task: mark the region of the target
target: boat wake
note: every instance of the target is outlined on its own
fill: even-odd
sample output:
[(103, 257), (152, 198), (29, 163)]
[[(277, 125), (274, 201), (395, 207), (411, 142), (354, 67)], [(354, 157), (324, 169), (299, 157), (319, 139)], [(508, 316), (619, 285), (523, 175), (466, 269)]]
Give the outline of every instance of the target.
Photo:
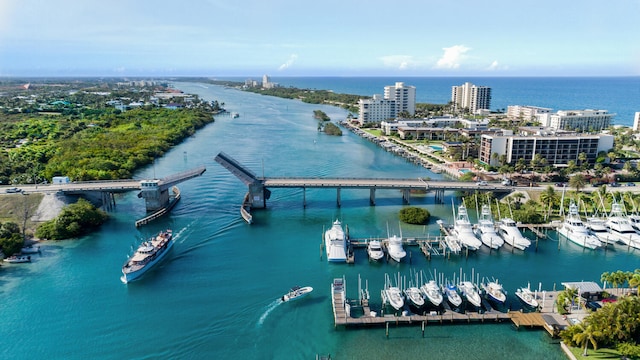
[(263, 314), (259, 318), (257, 326), (260, 327), (268, 316), (276, 307), (282, 303), (283, 303), (282, 299), (278, 298), (271, 303), (266, 307), (266, 309)]

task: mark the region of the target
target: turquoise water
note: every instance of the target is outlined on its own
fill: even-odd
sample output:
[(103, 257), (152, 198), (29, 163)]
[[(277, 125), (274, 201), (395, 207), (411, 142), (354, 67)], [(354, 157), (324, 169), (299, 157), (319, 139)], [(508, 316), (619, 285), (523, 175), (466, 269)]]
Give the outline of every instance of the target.
[(436, 145), (430, 145), (431, 148), (436, 151), (442, 151), (443, 147), (442, 149), (442, 146)]
[(459, 169), (459, 172), (463, 174), (464, 174), (471, 171), (472, 170), (466, 169)]
[[(271, 176), (309, 176), (431, 178), (441, 177), (387, 152), (346, 130), (341, 138), (319, 134), (312, 110), (321, 109), (336, 121), (347, 115), (344, 110), (194, 84), (175, 84), (179, 88), (225, 104), (229, 111), (239, 112), (239, 118), (221, 117), (135, 176), (139, 179), (165, 176), (201, 165), (208, 167), (204, 175), (180, 184), (182, 199), (168, 216), (141, 228), (135, 228), (134, 221), (144, 215), (144, 203), (133, 193), (118, 196), (111, 220), (99, 231), (79, 240), (45, 243), (43, 253), (30, 264), (3, 265), (0, 269), (0, 318), (1, 358), (6, 359), (138, 359), (161, 358), (218, 359), (314, 359), (316, 354), (331, 354), (334, 359), (378, 358), (392, 356), (484, 359), (507, 358), (532, 359), (563, 359), (559, 346), (542, 331), (517, 331), (509, 324), (427, 326), (424, 338), (418, 326), (390, 328), (389, 339), (383, 329), (334, 329), (329, 291), (332, 278), (346, 276), (348, 297), (356, 298), (358, 275), (368, 282), (374, 308), (380, 301), (379, 293), (385, 274), (409, 276), (413, 271), (444, 273), (448, 278), (461, 271), (499, 279), (510, 293), (530, 282), (532, 287), (550, 289), (564, 281), (597, 280), (604, 271), (637, 269), (640, 254), (619, 249), (612, 251), (586, 251), (563, 240), (552, 239), (540, 241), (536, 249), (520, 252), (482, 250), (467, 257), (434, 258), (430, 262), (414, 247), (409, 249), (408, 260), (402, 263), (369, 264), (363, 249), (356, 249), (356, 265), (328, 264), (320, 255), (321, 234), (337, 217), (349, 226), (352, 237), (370, 237), (402, 232), (403, 237), (437, 234), (436, 219), (451, 220), (451, 193), (443, 205), (436, 205), (432, 195), (413, 195), (412, 205), (427, 207), (433, 216), (429, 226), (398, 226), (397, 213), (403, 207), (401, 193), (392, 190), (376, 192), (376, 207), (369, 206), (367, 190), (342, 190), (342, 207), (336, 207), (336, 190), (316, 189), (306, 191), (307, 208), (303, 207), (301, 189), (274, 189), (266, 210), (254, 212), (254, 224), (248, 226), (241, 218), (238, 210), (247, 187), (212, 159), (222, 150), (256, 173)], [(173, 229), (177, 242), (165, 261), (139, 281), (125, 286), (120, 281), (120, 268), (134, 247), (143, 239), (165, 228)], [(293, 285), (313, 286), (315, 291), (302, 301), (282, 304), (277, 300)]]

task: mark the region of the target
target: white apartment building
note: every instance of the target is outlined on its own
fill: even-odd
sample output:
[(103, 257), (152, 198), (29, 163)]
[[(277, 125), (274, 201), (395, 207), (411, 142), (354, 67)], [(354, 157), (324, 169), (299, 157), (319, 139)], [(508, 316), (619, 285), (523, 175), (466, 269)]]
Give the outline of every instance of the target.
[(475, 113), (482, 109), (490, 109), (491, 93), (491, 88), (484, 86), (477, 86), (467, 82), (460, 86), (452, 86), (452, 95), (451, 100), (457, 110), (468, 108), (471, 113)]
[(639, 131), (640, 129), (640, 112), (635, 112), (635, 114), (633, 124), (633, 131)]
[(510, 119), (536, 120), (537, 115), (551, 113), (552, 109), (533, 106), (511, 105), (507, 107), (507, 117)]
[(415, 115), (416, 92), (416, 88), (413, 86), (405, 86), (403, 82), (396, 82), (394, 86), (384, 86), (384, 98), (388, 100), (396, 100), (396, 109), (398, 113), (405, 111), (411, 115)]
[(555, 113), (550, 113), (540, 114), (536, 116), (541, 126), (559, 130), (597, 131), (603, 130), (609, 127), (615, 114), (611, 114), (606, 110), (595, 110), (587, 109), (585, 110), (562, 110)]

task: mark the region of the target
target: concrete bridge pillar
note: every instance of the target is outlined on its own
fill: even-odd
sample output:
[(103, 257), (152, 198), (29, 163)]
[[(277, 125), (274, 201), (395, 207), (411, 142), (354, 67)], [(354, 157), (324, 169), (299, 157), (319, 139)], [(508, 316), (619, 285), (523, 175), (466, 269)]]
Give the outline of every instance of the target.
[(341, 195), (340, 197), (341, 192), (341, 188), (339, 187), (337, 187), (337, 206), (340, 207), (341, 207)]
[(408, 189), (403, 189), (402, 192), (403, 200), (405, 204), (410, 204), (410, 190)]
[(375, 206), (375, 193), (376, 189), (375, 188), (371, 188), (370, 191), (370, 204), (371, 206)]
[(160, 180), (143, 180), (140, 182), (141, 186), (141, 191), (140, 196), (145, 199), (146, 209), (148, 212), (160, 210), (169, 204), (169, 194), (168, 189), (162, 190), (160, 189), (159, 184)]
[(251, 208), (266, 208), (266, 201), (268, 198), (270, 193), (268, 189), (265, 189), (261, 183), (255, 183), (250, 185), (249, 186), (249, 190), (250, 196), (249, 203)]

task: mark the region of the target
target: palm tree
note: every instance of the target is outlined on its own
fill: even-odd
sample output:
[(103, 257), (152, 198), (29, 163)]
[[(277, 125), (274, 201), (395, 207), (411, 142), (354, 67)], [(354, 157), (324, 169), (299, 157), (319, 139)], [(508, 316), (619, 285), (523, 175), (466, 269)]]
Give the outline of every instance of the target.
[(548, 186), (540, 195), (540, 200), (545, 207), (548, 211), (547, 213), (547, 217), (549, 217), (551, 213), (552, 205), (556, 203), (558, 200), (558, 195), (555, 190), (552, 186)]
[(578, 193), (586, 184), (586, 180), (584, 176), (585, 175), (579, 174), (574, 174), (569, 181), (569, 186), (574, 187)]
[(591, 343), (594, 349), (597, 350), (597, 342), (596, 337), (601, 335), (601, 332), (597, 330), (591, 325), (589, 324), (585, 326), (579, 324), (575, 325), (581, 330), (581, 332), (575, 334), (573, 339), (577, 344), (584, 345), (584, 349), (583, 356), (587, 356), (588, 343)]

